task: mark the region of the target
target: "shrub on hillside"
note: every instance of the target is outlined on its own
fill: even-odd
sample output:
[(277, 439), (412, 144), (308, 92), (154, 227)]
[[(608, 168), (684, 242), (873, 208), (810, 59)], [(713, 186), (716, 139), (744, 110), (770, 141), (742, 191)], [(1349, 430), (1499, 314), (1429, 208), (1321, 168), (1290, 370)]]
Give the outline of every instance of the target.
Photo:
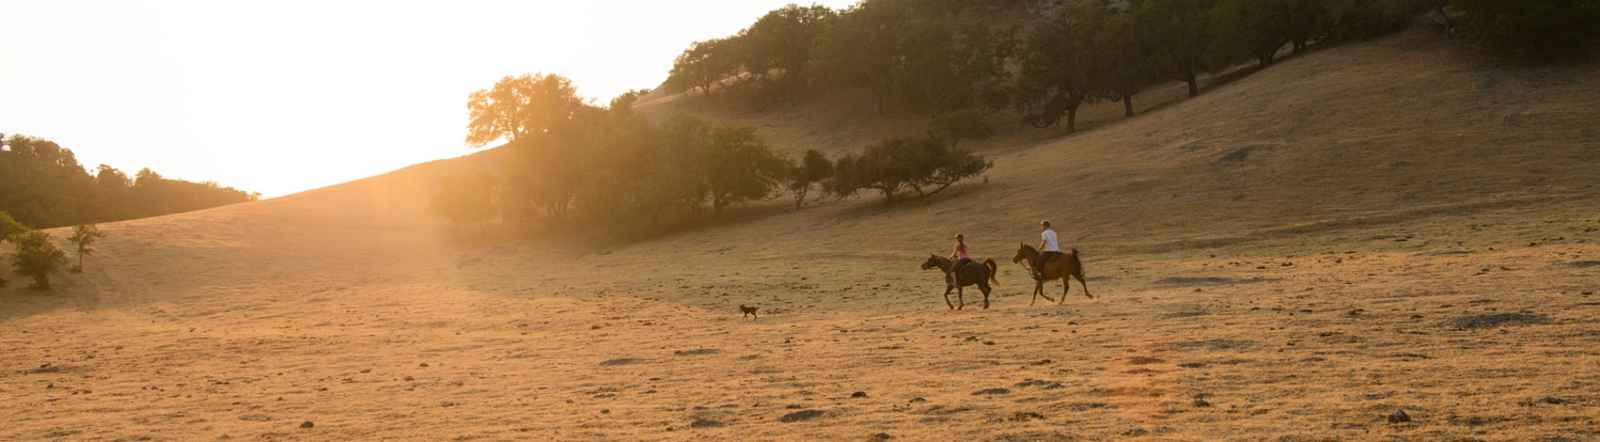
[(53, 274), (58, 273), (68, 262), (65, 253), (54, 245), (49, 235), (41, 231), (34, 230), (12, 236), (12, 241), (15, 245), (15, 254), (12, 259), (15, 272), (34, 279), (33, 289), (47, 290), (51, 288), (49, 277)]
[(75, 273), (83, 272), (83, 261), (86, 256), (94, 253), (93, 243), (104, 237), (104, 233), (100, 231), (96, 225), (92, 224), (83, 224), (75, 227), (73, 234), (69, 239), (74, 245), (77, 253), (78, 263), (71, 269)]
[[(6, 212), (0, 211), (0, 245), (9, 242), (16, 235), (26, 232), (28, 228), (17, 222)], [(4, 278), (0, 276), (0, 287), (4, 286), (9, 282)]]
[(0, 244), (10, 240), (12, 236), (28, 231), (27, 227), (19, 223), (4, 211), (0, 211)]
[(908, 190), (920, 197), (936, 194), (965, 179), (981, 175), (993, 165), (981, 156), (968, 151), (953, 148), (942, 139), (929, 137), (918, 139), (890, 139), (868, 147), (860, 155), (847, 155), (836, 161), (834, 177), (828, 189), (841, 197), (853, 195), (863, 190), (878, 191), (889, 202), (896, 200), (900, 193)]

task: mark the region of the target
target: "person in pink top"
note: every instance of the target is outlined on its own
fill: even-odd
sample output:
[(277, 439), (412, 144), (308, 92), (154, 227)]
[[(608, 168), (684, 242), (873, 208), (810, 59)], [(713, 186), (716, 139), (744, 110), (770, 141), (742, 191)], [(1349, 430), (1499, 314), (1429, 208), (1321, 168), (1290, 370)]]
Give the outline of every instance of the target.
[(970, 262), (971, 261), (964, 240), (964, 235), (959, 234), (954, 238), (957, 240), (951, 259), (956, 262), (953, 268), (957, 268)]

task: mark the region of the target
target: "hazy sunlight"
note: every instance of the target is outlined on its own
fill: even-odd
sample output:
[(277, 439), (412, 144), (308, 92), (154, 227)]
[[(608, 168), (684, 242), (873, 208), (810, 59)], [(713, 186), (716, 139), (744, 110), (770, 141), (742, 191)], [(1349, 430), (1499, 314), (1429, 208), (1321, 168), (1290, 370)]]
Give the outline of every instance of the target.
[[(103, 163), (131, 172), (149, 166), (170, 177), (209, 181), (276, 196), (368, 176), (423, 161), (463, 154), (467, 95), (503, 76), (538, 71), (560, 73), (573, 79), (582, 95), (601, 102), (624, 90), (655, 87), (665, 78), (675, 56), (693, 40), (731, 34), (785, 1), (767, 0), (663, 2), (610, 0), (565, 2), (487, 1), (450, 2), (318, 1), (238, 2), (176, 1), (8, 1), (0, 5), (0, 115), (4, 131), (48, 137), (75, 151), (88, 168)], [(854, 2), (835, 0), (819, 2), (839, 8)]]

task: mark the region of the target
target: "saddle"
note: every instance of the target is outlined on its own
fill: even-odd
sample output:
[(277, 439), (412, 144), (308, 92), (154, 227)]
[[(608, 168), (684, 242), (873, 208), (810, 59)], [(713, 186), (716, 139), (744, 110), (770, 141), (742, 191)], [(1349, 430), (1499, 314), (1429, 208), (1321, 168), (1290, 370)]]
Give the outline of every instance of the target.
[(1038, 263), (1041, 268), (1052, 261), (1059, 259), (1065, 255), (1061, 252), (1042, 252), (1038, 258)]

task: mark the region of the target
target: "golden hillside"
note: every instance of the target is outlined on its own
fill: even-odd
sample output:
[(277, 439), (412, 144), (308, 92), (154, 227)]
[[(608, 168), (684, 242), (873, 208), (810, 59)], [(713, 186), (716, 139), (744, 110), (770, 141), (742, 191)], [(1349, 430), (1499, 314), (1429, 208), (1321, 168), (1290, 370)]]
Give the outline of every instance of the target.
[[(793, 212), (782, 201), (743, 210), (724, 222), (642, 242), (602, 247), (559, 238), (460, 246), (422, 212), (429, 184), (443, 171), (490, 167), (494, 151), (268, 201), (102, 226), (109, 235), (82, 275), (64, 276), (53, 294), (0, 288), (0, 413), (9, 417), (0, 439), (534, 440), (862, 440), (887, 435), (897, 440), (1538, 439), (1600, 439), (1600, 277), (1600, 126), (1600, 68), (1493, 69), (1425, 31), (1315, 52), (1140, 116), (1048, 142), (984, 146), (997, 163), (985, 182), (961, 186), (936, 199), (884, 206), (874, 199), (835, 201)], [(1035, 224), (1050, 218), (1085, 259), (1095, 300), (1075, 286), (1063, 305), (1028, 305), (1031, 283), (1009, 259), (1018, 242), (1036, 242)], [(966, 233), (976, 253), (1003, 261), (992, 308), (945, 309), (939, 275), (916, 269), (929, 252), (944, 252), (956, 232)], [(877, 134), (824, 135), (830, 126), (782, 112), (744, 117), (786, 146), (823, 145), (836, 152)], [(760, 319), (741, 319), (738, 304), (760, 305)], [(1410, 422), (1387, 420), (1402, 409)]]

